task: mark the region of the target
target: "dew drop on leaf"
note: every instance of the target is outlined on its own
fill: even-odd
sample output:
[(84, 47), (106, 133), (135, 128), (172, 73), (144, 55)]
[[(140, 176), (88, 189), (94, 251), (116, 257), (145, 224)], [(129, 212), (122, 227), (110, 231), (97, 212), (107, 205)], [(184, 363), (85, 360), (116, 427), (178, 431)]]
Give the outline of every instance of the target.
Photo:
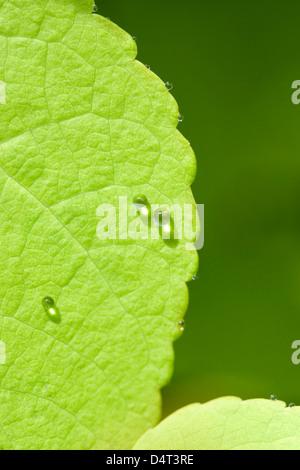
[(174, 235), (173, 232), (172, 228), (171, 223), (167, 223), (162, 225), (162, 232), (165, 237), (169, 238), (173, 238)]
[(157, 225), (161, 227), (165, 224), (169, 217), (169, 213), (165, 210), (161, 208), (155, 211), (153, 215), (153, 219), (156, 224)]
[(184, 118), (185, 117), (181, 114), (179, 114), (178, 119), (179, 122), (183, 122)]
[(151, 210), (150, 205), (146, 196), (142, 194), (140, 194), (135, 196), (134, 195), (133, 202), (134, 206), (140, 211), (141, 215), (146, 216), (150, 216), (151, 212)]
[(96, 5), (94, 5), (93, 10), (92, 14), (93, 13), (97, 13), (98, 11), (98, 6)]
[(139, 194), (135, 196), (134, 195), (133, 202), (136, 205), (140, 205), (147, 206), (149, 204), (148, 200), (146, 196), (142, 194)]
[(182, 320), (178, 322), (178, 325), (181, 332), (183, 332), (185, 328), (185, 322)]
[(46, 297), (42, 300), (42, 304), (44, 308), (45, 312), (50, 320), (54, 323), (60, 323), (61, 321), (61, 317), (60, 312), (58, 308), (55, 304), (54, 298), (50, 297)]
[(165, 85), (168, 91), (171, 91), (173, 88), (173, 84), (169, 82), (168, 81)]
[(199, 278), (198, 274), (197, 273), (193, 276), (192, 280), (194, 281), (197, 281)]
[(177, 246), (178, 242), (176, 238), (176, 234), (174, 220), (170, 213), (165, 208), (160, 208), (154, 212), (153, 217), (155, 224), (159, 226), (159, 232), (161, 237), (166, 245), (173, 248)]
[(287, 406), (290, 408), (292, 408), (296, 406), (294, 403), (291, 403)]
[(145, 65), (148, 70), (151, 70), (151, 67), (150, 66), (146, 64), (147, 65)]
[(146, 196), (142, 194), (139, 194), (133, 197), (133, 203), (136, 208), (139, 212), (140, 216), (142, 219), (144, 223), (149, 224), (151, 220), (151, 209), (150, 205)]
[(275, 395), (271, 395), (270, 398), (271, 401), (277, 401), (277, 397)]

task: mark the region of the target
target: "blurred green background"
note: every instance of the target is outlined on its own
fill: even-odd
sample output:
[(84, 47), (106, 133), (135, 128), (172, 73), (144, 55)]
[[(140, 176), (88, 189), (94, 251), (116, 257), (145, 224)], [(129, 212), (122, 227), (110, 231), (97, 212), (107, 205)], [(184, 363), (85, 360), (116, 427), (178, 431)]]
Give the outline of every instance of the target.
[(164, 415), (193, 401), (206, 401), (222, 395), (237, 395), (245, 399), (258, 397), (267, 398), (272, 394), (285, 401), (300, 404), (300, 366), (291, 364), (292, 342), (300, 337), (300, 109), (291, 103), (292, 81), (300, 79), (300, 0), (153, 0), (149, 2), (138, 0), (98, 0), (99, 13), (110, 18), (138, 39), (139, 58), (164, 80), (174, 83), (173, 93), (185, 118), (179, 128), (192, 144), (198, 158), (198, 173), (193, 189), (197, 203), (205, 203), (205, 248), (200, 252), (199, 279), (190, 284), (190, 302), (184, 335), (175, 345), (176, 360), (173, 379), (163, 392)]

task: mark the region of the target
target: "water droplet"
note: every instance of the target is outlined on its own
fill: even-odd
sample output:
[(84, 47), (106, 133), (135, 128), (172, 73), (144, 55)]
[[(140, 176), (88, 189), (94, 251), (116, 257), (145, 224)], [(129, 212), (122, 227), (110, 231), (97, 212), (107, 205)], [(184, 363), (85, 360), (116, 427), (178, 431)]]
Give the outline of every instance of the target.
[(277, 401), (277, 397), (275, 395), (271, 395), (270, 398), (271, 401)]
[(198, 274), (195, 274), (192, 279), (194, 281), (198, 280), (199, 278)]
[(294, 403), (291, 403), (287, 406), (290, 408), (292, 408), (296, 406)]
[(148, 224), (150, 222), (151, 216), (151, 209), (150, 205), (146, 196), (142, 194), (139, 194), (133, 197), (133, 203), (137, 210), (138, 210), (143, 221)]
[(155, 211), (153, 215), (153, 219), (156, 224), (157, 225), (161, 227), (164, 225), (167, 225), (169, 222), (170, 216), (169, 212), (165, 209), (164, 208), (160, 208), (156, 210)]
[(185, 117), (181, 114), (179, 114), (178, 119), (179, 122), (183, 122), (184, 118)]
[(132, 37), (133, 41), (137, 42), (135, 41), (137, 41), (137, 37), (134, 36)]
[(172, 218), (170, 214), (167, 210), (163, 209), (158, 209), (154, 214), (154, 220), (156, 224), (160, 227), (161, 227), (161, 236), (163, 233), (167, 236), (165, 237), (169, 239), (172, 231)]
[(98, 11), (98, 6), (96, 5), (94, 5), (93, 9), (93, 13), (97, 13)]
[(175, 227), (174, 220), (170, 213), (167, 209), (162, 207), (156, 210), (153, 215), (153, 219), (155, 224), (159, 226), (159, 232), (161, 237), (167, 246), (174, 247), (178, 245), (178, 239), (176, 239), (175, 232)]
[(173, 84), (169, 82), (168, 81), (165, 85), (168, 91), (171, 91), (173, 88)]
[(140, 205), (147, 206), (149, 204), (146, 196), (142, 194), (139, 194), (135, 196), (134, 195), (133, 202), (136, 205)]
[(180, 331), (181, 331), (183, 332), (185, 328), (185, 322), (182, 320), (178, 322), (178, 324)]
[(60, 312), (58, 308), (55, 304), (54, 298), (50, 297), (46, 297), (42, 300), (42, 304), (44, 308), (45, 312), (51, 321), (55, 323), (60, 323), (61, 321), (61, 317)]
[(145, 65), (148, 70), (151, 70), (151, 67), (149, 65)]
[(174, 239), (174, 231), (173, 224), (165, 224), (164, 226), (163, 224), (161, 231), (162, 231), (162, 235), (163, 240), (167, 245), (172, 246), (176, 244), (177, 244), (178, 241)]

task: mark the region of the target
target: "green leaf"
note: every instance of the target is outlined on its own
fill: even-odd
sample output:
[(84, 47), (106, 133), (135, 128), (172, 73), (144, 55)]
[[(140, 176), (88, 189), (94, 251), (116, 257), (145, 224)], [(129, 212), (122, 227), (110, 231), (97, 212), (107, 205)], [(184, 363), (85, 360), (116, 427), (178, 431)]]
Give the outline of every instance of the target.
[(93, 0), (0, 0), (0, 79), (5, 85), (5, 103), (0, 105), (0, 339), (5, 344), (6, 364), (0, 364), (0, 447), (7, 449), (73, 449), (130, 448), (143, 433), (158, 421), (160, 414), (160, 388), (167, 382), (172, 371), (173, 355), (172, 342), (181, 334), (178, 325), (187, 307), (188, 297), (186, 285), (197, 269), (197, 257), (195, 251), (186, 251), (184, 239), (174, 248), (160, 240), (100, 240), (95, 231), (100, 218), (95, 214), (100, 203), (117, 204), (119, 196), (127, 196), (131, 202), (136, 194), (145, 194), (151, 203), (194, 203), (190, 188), (196, 169), (195, 159), (189, 144), (176, 129), (179, 111), (176, 103), (161, 80), (135, 59), (136, 44), (129, 35), (108, 20), (92, 13)]
[(300, 450), (300, 407), (287, 407), (284, 402), (258, 399), (243, 401), (235, 397), (223, 397), (204, 404), (192, 404), (177, 411), (164, 420), (155, 428), (146, 432), (136, 444), (134, 449), (165, 450), (290, 450)]

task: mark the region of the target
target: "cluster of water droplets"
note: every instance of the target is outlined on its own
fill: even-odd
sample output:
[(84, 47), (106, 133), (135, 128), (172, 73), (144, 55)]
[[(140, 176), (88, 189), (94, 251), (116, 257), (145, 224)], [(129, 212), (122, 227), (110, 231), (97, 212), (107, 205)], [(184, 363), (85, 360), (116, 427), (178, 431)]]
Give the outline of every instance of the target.
[[(166, 82), (165, 85), (168, 91), (171, 91), (173, 88), (173, 84), (170, 82)], [(179, 122), (183, 122), (184, 118), (185, 117), (181, 114), (179, 114), (178, 119)]]
[(173, 218), (169, 212), (165, 209), (163, 207), (156, 210), (152, 213), (150, 204), (146, 196), (142, 194), (139, 194), (133, 197), (133, 203), (139, 212), (142, 219), (145, 223), (149, 224), (152, 220), (159, 228), (159, 232), (161, 237), (167, 245), (171, 246), (175, 246), (179, 242), (175, 238), (175, 227)]
[[(166, 243), (176, 241), (174, 238), (174, 222), (171, 216), (167, 211), (163, 209), (158, 209), (153, 215), (151, 212), (151, 207), (148, 200), (146, 196), (142, 194), (137, 194), (133, 199), (133, 203), (139, 211), (141, 216), (148, 222), (152, 217), (155, 222), (160, 228), (160, 235), (168, 234), (169, 238), (164, 240)], [(42, 305), (47, 316), (52, 322), (57, 324), (61, 322), (61, 316), (60, 311), (56, 304), (54, 299), (49, 296), (45, 296), (42, 301)], [(180, 331), (183, 332), (185, 327), (185, 323), (184, 320), (180, 320), (178, 324)], [(199, 279), (196, 273), (193, 278), (193, 280)], [(277, 399), (274, 397), (272, 396), (271, 399)], [(166, 220), (168, 221), (166, 224)]]
[[(168, 91), (171, 91), (173, 88), (173, 84), (170, 82), (166, 82), (165, 85)], [(183, 122), (184, 118), (185, 117), (181, 114), (179, 114), (178, 119), (178, 120), (180, 123)], [(94, 5), (92, 13), (95, 14), (98, 12), (98, 6), (96, 5)], [(136, 36), (132, 36), (132, 39), (136, 42), (137, 42), (137, 38)], [(149, 65), (146, 65), (146, 67), (148, 70), (152, 70), (151, 69)], [(106, 18), (109, 19), (111, 18)]]
[[(277, 401), (277, 396), (275, 395), (271, 395), (270, 398), (271, 401)], [(295, 403), (291, 403), (286, 407), (290, 408), (294, 408), (296, 406)]]

